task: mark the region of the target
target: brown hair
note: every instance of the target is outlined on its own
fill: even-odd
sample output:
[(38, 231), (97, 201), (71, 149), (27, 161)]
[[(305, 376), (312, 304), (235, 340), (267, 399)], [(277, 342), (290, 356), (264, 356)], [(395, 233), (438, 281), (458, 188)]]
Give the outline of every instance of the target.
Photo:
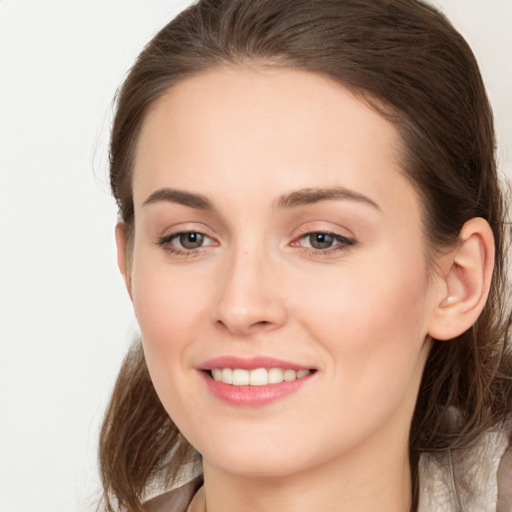
[[(505, 313), (505, 209), (498, 183), (494, 152), (494, 134), (492, 114), (477, 63), (467, 43), (444, 16), (420, 0), (201, 0), (176, 17), (154, 37), (141, 53), (120, 90), (111, 138), (111, 184), (128, 237), (128, 258), (134, 229), (131, 177), (137, 139), (148, 110), (172, 85), (188, 76), (223, 65), (238, 66), (248, 62), (296, 68), (330, 77), (353, 91), (393, 122), (404, 142), (402, 169), (422, 196), (426, 245), (431, 255), (455, 244), (464, 222), (474, 217), (484, 217), (493, 229), (496, 247), (495, 270), (488, 301), (477, 323), (454, 342), (435, 341), (426, 365), (411, 428), (410, 449), (413, 472), (420, 452), (469, 447), (485, 430), (504, 421), (512, 408), (511, 384), (512, 364), (507, 348), (507, 319)], [(145, 488), (159, 475), (172, 480), (183, 463), (193, 457), (193, 449), (185, 442), (155, 395), (139, 342), (128, 354), (122, 366), (101, 431), (100, 463), (107, 509), (140, 510)]]

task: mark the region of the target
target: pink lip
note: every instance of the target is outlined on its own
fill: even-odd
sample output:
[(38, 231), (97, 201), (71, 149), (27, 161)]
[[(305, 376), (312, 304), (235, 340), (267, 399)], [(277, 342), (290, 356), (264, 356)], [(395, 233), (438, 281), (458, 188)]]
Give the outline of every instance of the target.
[(237, 368), (249, 370), (260, 368), (277, 368), (298, 370), (305, 369), (313, 369), (313, 368), (274, 358), (265, 356), (244, 357), (230, 356), (221, 356), (206, 361), (197, 368), (200, 370), (211, 370), (217, 368)]
[(249, 370), (260, 368), (275, 368), (299, 370), (313, 368), (265, 356), (261, 356), (246, 358), (231, 356), (224, 356), (211, 359), (200, 365), (198, 369), (210, 392), (217, 398), (231, 405), (246, 407), (257, 407), (266, 405), (279, 399), (299, 391), (317, 372), (313, 372), (307, 376), (293, 381), (261, 386), (236, 386), (217, 381), (211, 377), (210, 370), (217, 368), (237, 368)]
[(305, 377), (289, 382), (284, 382), (277, 384), (272, 384), (261, 386), (237, 386), (223, 383), (219, 381), (215, 381), (208, 373), (203, 371), (201, 374), (209, 390), (214, 396), (231, 405), (239, 406), (252, 407), (264, 406), (279, 399), (296, 392), (310, 380), (315, 374), (313, 373)]

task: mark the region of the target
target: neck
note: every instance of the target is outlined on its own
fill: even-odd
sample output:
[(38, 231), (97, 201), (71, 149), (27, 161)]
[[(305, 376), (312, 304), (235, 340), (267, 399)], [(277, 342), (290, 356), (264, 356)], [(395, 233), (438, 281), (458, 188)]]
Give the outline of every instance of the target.
[[(401, 450), (394, 446), (386, 450), (374, 451), (371, 444), (364, 447), (364, 451), (356, 449), (339, 460), (331, 460), (319, 466), (284, 476), (255, 476), (239, 475), (227, 472), (204, 460), (204, 493), (207, 512), (272, 512), (278, 510), (282, 512), (311, 512), (311, 510), (321, 510), (325, 512), (409, 512), (411, 508), (411, 476), (406, 435)], [(399, 453), (399, 457), (392, 455)]]

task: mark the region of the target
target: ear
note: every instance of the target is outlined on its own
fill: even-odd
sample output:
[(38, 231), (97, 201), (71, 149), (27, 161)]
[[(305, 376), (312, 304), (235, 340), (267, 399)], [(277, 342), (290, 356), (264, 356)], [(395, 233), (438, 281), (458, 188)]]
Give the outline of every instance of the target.
[(459, 236), (459, 243), (455, 249), (447, 255), (442, 257), (439, 263), (441, 283), (434, 308), (434, 313), (430, 322), (428, 334), (433, 338), (441, 340), (447, 340), (457, 337), (468, 329), (474, 324), (481, 312), (486, 302), (490, 287), (494, 265), (494, 256), (495, 250), (493, 233), (488, 223), (482, 218), (473, 218), (464, 224)]
[(117, 259), (118, 267), (123, 277), (130, 299), (132, 299), (131, 286), (131, 280), (129, 270), (129, 266), (127, 261), (126, 250), (126, 236), (125, 225), (121, 222), (117, 222), (115, 230), (115, 235), (117, 250)]

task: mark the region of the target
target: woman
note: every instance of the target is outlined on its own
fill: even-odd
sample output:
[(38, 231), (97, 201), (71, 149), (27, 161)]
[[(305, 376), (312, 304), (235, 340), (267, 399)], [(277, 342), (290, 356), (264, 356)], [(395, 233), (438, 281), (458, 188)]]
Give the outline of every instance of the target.
[(504, 288), (504, 208), (496, 176), (492, 116), (475, 59), (461, 35), (433, 8), (417, 0), (257, 0), (204, 0), (186, 10), (156, 35), (139, 57), (120, 91), (111, 142), (111, 184), (122, 218), (116, 229), (119, 263), (143, 335), (123, 364), (102, 429), (100, 458), (108, 509), (193, 511), (268, 510), (396, 511), (423, 510), (509, 510), (512, 503), (506, 483), (510, 480), (509, 417), (512, 403)]

